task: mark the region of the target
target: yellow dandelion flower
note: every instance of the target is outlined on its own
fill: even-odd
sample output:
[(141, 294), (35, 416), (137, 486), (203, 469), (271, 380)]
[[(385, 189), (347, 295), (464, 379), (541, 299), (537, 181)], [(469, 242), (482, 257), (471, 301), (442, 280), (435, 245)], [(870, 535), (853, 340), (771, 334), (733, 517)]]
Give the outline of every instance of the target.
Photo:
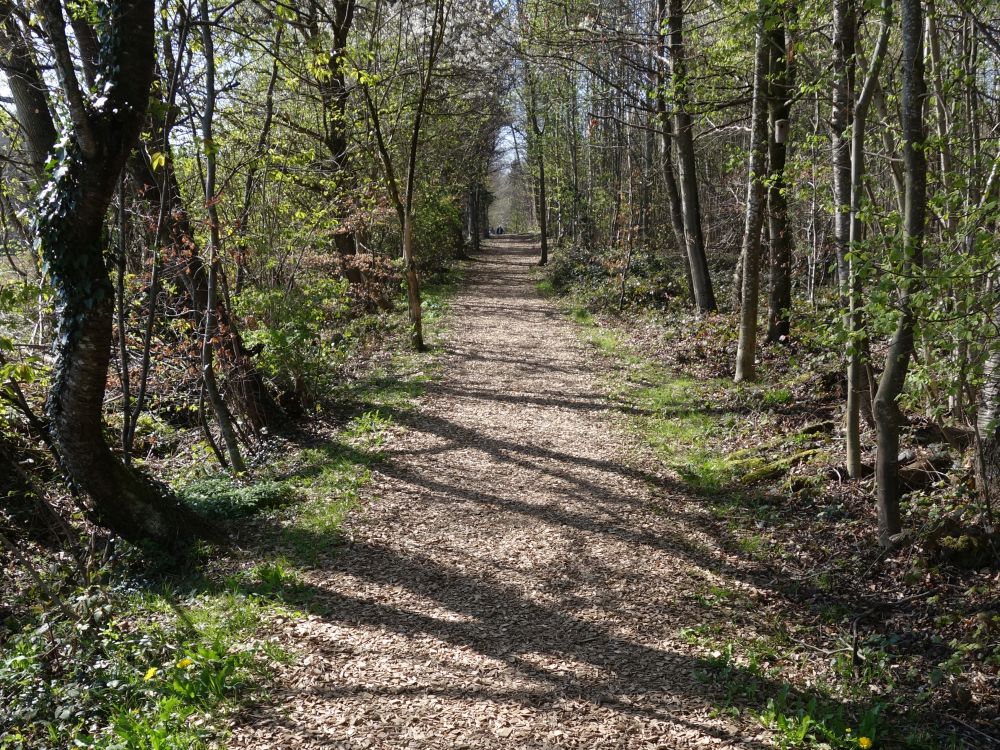
[(176, 666), (179, 668), (186, 668), (190, 666), (194, 663), (192, 659), (186, 657), (178, 661)]
[(866, 736), (862, 736), (858, 738), (858, 743), (859, 747), (863, 750), (867, 750), (873, 746), (872, 740)]
[(144, 677), (144, 681), (149, 681), (159, 672), (158, 668), (154, 667), (150, 667), (146, 672)]

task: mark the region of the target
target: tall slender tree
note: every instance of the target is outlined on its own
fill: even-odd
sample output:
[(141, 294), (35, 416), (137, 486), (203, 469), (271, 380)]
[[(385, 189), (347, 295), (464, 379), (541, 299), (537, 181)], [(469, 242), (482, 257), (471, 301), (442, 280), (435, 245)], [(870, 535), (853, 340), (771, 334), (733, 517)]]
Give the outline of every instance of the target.
[(848, 474), (854, 478), (860, 477), (864, 470), (861, 458), (861, 418), (863, 403), (870, 395), (863, 357), (868, 349), (863, 330), (863, 304), (858, 255), (862, 238), (861, 204), (865, 175), (865, 140), (868, 114), (883, 62), (887, 52), (891, 24), (892, 0), (883, 0), (880, 30), (862, 88), (854, 107), (851, 131), (851, 189), (849, 243), (851, 254), (848, 261), (848, 361), (847, 376), (848, 386), (846, 412), (846, 453)]
[(773, 25), (769, 0), (760, 0), (757, 11), (758, 15), (755, 47), (750, 151), (747, 184), (747, 193), (742, 253), (743, 263), (739, 336), (735, 373), (735, 382), (756, 380), (756, 356), (759, 304), (759, 290), (761, 235), (765, 205), (765, 177), (767, 150), (767, 81), (770, 53), (768, 28)]
[(695, 160), (693, 122), (690, 110), (688, 74), (683, 30), (684, 6), (683, 0), (670, 0), (668, 25), (669, 29), (669, 52), (674, 129), (674, 143), (676, 149), (686, 248), (697, 309), (703, 312), (714, 311), (717, 306), (708, 265), (702, 223), (699, 191)]
[(788, 134), (795, 74), (794, 46), (789, 44), (787, 18), (795, 19), (796, 13), (795, 0), (785, 0), (776, 4), (768, 31), (769, 71), (767, 82), (768, 134), (768, 165), (767, 192), (769, 248), (768, 323), (766, 338), (770, 343), (784, 340), (790, 333), (791, 290), (791, 270), (793, 251), (793, 236), (788, 217), (788, 185), (785, 172)]
[(904, 165), (905, 195), (903, 222), (903, 262), (899, 271), (898, 322), (887, 353), (885, 365), (874, 401), (878, 449), (876, 469), (879, 538), (886, 546), (901, 529), (899, 505), (900, 489), (898, 470), (899, 434), (903, 418), (898, 401), (905, 385), (908, 367), (913, 354), (916, 319), (914, 296), (920, 286), (927, 204), (927, 161), (925, 150), (926, 135), (923, 109), (926, 92), (924, 73), (923, 14), (920, 0), (900, 0), (902, 53), (901, 96), (902, 157)]

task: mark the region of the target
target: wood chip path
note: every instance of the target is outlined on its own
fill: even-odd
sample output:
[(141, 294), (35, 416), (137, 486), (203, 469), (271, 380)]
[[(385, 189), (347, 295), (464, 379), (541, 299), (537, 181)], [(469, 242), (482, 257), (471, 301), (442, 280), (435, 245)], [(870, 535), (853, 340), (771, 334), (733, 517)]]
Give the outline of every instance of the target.
[(469, 266), (464, 285), (452, 303), (443, 357), (443, 374), (388, 442), (388, 461), (377, 469), (364, 505), (349, 525), (349, 540), (307, 575), (321, 608), (305, 619), (290, 620), (278, 637), (301, 656), (279, 674), (279, 689), (240, 718), (228, 746), (250, 750), (425, 748), (609, 748), (767, 747), (758, 727), (734, 725), (711, 710), (720, 687), (705, 679), (706, 656), (679, 636), (681, 628), (698, 625), (705, 612), (691, 605), (690, 594), (718, 575), (698, 562), (712, 543), (699, 535), (698, 516), (683, 496), (671, 496), (658, 477), (639, 468), (638, 450), (618, 423), (614, 407), (603, 397), (596, 352), (579, 337), (576, 327), (536, 292), (531, 271), (538, 248), (513, 237), (488, 245)]

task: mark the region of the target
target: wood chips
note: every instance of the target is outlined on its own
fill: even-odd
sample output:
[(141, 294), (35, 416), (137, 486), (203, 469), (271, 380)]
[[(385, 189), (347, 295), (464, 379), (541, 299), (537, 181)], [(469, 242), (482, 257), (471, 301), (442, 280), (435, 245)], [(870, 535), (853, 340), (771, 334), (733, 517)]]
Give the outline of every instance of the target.
[(239, 717), (230, 747), (247, 749), (366, 748), (748, 748), (768, 746), (758, 727), (740, 725), (711, 711), (720, 687), (703, 677), (707, 656), (678, 637), (680, 629), (698, 625), (704, 614), (685, 600), (685, 591), (719, 577), (703, 560), (713, 553), (711, 540), (699, 531), (699, 511), (684, 497), (669, 497), (658, 475), (637, 468), (639, 451), (617, 425), (599, 388), (594, 352), (580, 340), (573, 325), (537, 294), (529, 271), (537, 249), (514, 239), (490, 246), (470, 265), (463, 289), (453, 302), (440, 379), (388, 443), (389, 460), (378, 468), (364, 507), (349, 524), (350, 543), (331, 552), (329, 562), (309, 572), (306, 582), (318, 590), (316, 614), (283, 624), (278, 639), (300, 657), (283, 671), (271, 699)]

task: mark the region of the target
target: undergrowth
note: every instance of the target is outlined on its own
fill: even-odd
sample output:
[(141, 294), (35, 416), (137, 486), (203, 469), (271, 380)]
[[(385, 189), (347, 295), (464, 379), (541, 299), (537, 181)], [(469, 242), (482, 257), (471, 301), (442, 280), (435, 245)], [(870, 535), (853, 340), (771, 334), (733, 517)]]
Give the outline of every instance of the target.
[[(67, 558), (48, 558), (41, 549), (5, 583), (12, 594), (0, 608), (0, 750), (62, 750), (73, 747), (101, 750), (198, 750), (219, 745), (232, 712), (264, 691), (276, 667), (296, 657), (264, 637), (275, 616), (294, 617), (311, 605), (311, 591), (302, 583), (305, 569), (337, 551), (344, 522), (356, 506), (396, 415), (410, 408), (435, 373), (434, 356), (404, 353), (383, 357), (357, 377), (330, 384), (306, 435), (275, 438), (264, 459), (246, 477), (210, 469), (199, 452), (175, 473), (175, 490), (181, 499), (232, 536), (239, 548), (195, 550), (191, 559), (167, 561), (161, 573), (149, 574), (149, 561), (130, 548), (91, 546), (78, 564)], [(447, 273), (424, 289), (425, 324), (439, 329), (459, 276)]]
[[(714, 713), (738, 717), (768, 732), (775, 748), (949, 748), (982, 746), (983, 708), (995, 693), (988, 684), (1000, 664), (1000, 648), (987, 643), (995, 617), (989, 605), (988, 580), (947, 568), (917, 551), (888, 561), (869, 540), (875, 523), (865, 485), (837, 483), (837, 414), (828, 374), (836, 371), (822, 322), (811, 323), (807, 310), (802, 312), (802, 341), (796, 350), (765, 351), (761, 384), (734, 384), (727, 373), (735, 347), (732, 321), (723, 315), (696, 320), (667, 304), (656, 310), (629, 299), (629, 318), (618, 317), (614, 278), (568, 281), (562, 266), (539, 279), (539, 292), (554, 298), (608, 365), (605, 391), (620, 411), (623, 424), (650, 448), (667, 473), (668, 495), (679, 490), (699, 504), (700, 524), (720, 551), (714, 553), (693, 542), (700, 554), (723, 554), (727, 571), (746, 571), (760, 588), (753, 596), (718, 582), (690, 594), (690, 603), (704, 612), (702, 623), (677, 634), (706, 661), (693, 677), (714, 687)], [(968, 718), (944, 724), (930, 719), (941, 710)], [(930, 495), (914, 492), (904, 507), (911, 509)], [(905, 593), (905, 606), (892, 607)], [(929, 506), (948, 502), (940, 497)]]

